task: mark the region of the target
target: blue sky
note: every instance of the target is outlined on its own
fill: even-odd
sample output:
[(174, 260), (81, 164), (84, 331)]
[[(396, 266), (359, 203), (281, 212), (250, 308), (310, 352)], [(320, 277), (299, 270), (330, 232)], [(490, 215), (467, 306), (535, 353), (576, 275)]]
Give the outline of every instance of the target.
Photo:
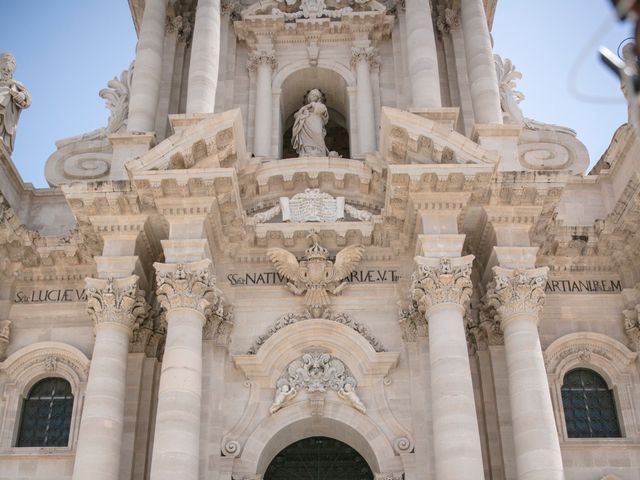
[[(6, 20), (0, 30), (0, 51), (10, 51), (16, 55), (18, 66), (14, 77), (30, 88), (34, 103), (21, 116), (13, 159), (24, 179), (38, 187), (45, 187), (44, 163), (55, 150), (55, 140), (83, 133), (105, 125), (109, 114), (97, 93), (107, 82), (126, 68), (134, 57), (136, 38), (127, 0), (22, 0), (2, 2), (1, 11)], [(592, 165), (600, 157), (608, 145), (615, 129), (628, 118), (616, 78), (597, 60), (596, 47), (603, 44), (615, 51), (620, 43), (631, 34), (631, 25), (614, 22), (609, 0), (499, 0), (493, 31), (495, 52), (511, 59), (524, 75), (517, 88), (527, 96), (521, 105), (526, 116), (550, 123), (557, 123), (573, 128), (589, 151)]]

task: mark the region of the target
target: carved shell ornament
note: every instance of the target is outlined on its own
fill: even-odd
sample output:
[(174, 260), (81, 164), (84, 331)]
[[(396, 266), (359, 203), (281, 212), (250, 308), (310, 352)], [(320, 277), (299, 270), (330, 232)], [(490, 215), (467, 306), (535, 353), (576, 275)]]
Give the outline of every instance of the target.
[(318, 234), (314, 232), (308, 236), (314, 244), (305, 251), (305, 260), (298, 262), (295, 255), (281, 248), (274, 247), (267, 250), (267, 255), (274, 264), (278, 272), (289, 280), (285, 286), (296, 295), (305, 295), (305, 304), (314, 316), (319, 318), (330, 303), (329, 294), (339, 295), (348, 284), (344, 280), (355, 268), (362, 258), (364, 251), (364, 245), (358, 244), (349, 246), (341, 250), (336, 256), (335, 264), (328, 259), (329, 254), (327, 249), (318, 244)]
[(357, 381), (343, 362), (325, 351), (319, 350), (306, 352), (300, 357), (289, 364), (284, 372), (276, 382), (276, 392), (273, 404), (270, 409), (270, 413), (273, 414), (282, 408), (301, 391), (305, 391), (309, 393), (335, 391), (339, 397), (361, 413), (365, 413), (366, 409), (356, 393)]

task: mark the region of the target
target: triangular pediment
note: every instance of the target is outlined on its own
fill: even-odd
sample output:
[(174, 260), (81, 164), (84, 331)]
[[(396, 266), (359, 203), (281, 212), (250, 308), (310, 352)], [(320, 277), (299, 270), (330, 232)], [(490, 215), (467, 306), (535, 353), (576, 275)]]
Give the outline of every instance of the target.
[(156, 146), (141, 156), (126, 163), (126, 168), (132, 173), (157, 170), (178, 170), (194, 168), (203, 169), (209, 168), (232, 167), (242, 168), (247, 156), (245, 139), (240, 110), (236, 109), (214, 114), (193, 114), (171, 115), (170, 120), (174, 133)]
[(497, 153), (483, 148), (474, 141), (455, 131), (446, 125), (417, 114), (389, 107), (383, 107), (381, 113), (380, 154), (391, 164), (476, 164), (489, 165), (496, 164), (499, 160)]

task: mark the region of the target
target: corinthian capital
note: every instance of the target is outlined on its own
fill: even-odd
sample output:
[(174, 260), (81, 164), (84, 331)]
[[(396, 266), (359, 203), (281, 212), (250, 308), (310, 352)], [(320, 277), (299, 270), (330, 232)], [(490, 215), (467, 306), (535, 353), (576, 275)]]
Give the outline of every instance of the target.
[(88, 313), (96, 326), (109, 323), (122, 325), (133, 329), (137, 327), (146, 314), (148, 308), (145, 301), (144, 294), (137, 286), (139, 276), (133, 275), (127, 278), (115, 279), (106, 279), (87, 278), (86, 281), (88, 302), (87, 303)]
[(351, 51), (351, 65), (355, 67), (359, 62), (363, 61), (368, 63), (371, 68), (379, 64), (378, 55), (378, 49), (374, 47), (354, 47)]
[(162, 307), (168, 311), (175, 308), (188, 308), (197, 310), (204, 315), (211, 305), (215, 304), (221, 293), (215, 285), (215, 277), (210, 260), (207, 259), (185, 264), (171, 264), (155, 263), (157, 286), (157, 297)]
[(468, 305), (472, 291), (472, 283), (470, 279), (471, 267), (474, 258), (473, 254), (464, 257), (448, 258), (433, 258), (416, 256), (417, 270), (412, 274), (411, 295), (412, 300), (418, 304), (421, 311), (425, 313), (434, 306), (441, 304), (460, 304), (464, 309)]
[(277, 66), (277, 62), (276, 57), (274, 51), (257, 50), (249, 53), (249, 56), (247, 64), (247, 68), (251, 71), (255, 71), (259, 65), (264, 64), (269, 66), (274, 70)]
[(549, 267), (544, 267), (527, 270), (506, 269), (496, 266), (492, 268), (495, 276), (495, 286), (489, 289), (487, 297), (490, 304), (495, 307), (500, 317), (502, 324), (514, 315), (527, 314), (537, 317), (544, 304), (545, 296), (545, 286)]

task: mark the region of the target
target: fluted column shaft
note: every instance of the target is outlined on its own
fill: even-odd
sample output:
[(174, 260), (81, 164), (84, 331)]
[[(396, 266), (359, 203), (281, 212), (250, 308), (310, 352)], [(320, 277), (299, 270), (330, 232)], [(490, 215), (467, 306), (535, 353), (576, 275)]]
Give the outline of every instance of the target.
[(150, 132), (154, 130), (162, 72), (162, 63), (166, 16), (166, 6), (167, 0), (147, 0), (145, 6), (136, 52), (135, 68), (133, 78), (129, 108), (129, 114), (127, 127), (129, 132)]
[(484, 479), (481, 447), (464, 323), (464, 313), (472, 291), (470, 276), (473, 256), (453, 258), (439, 258), (416, 257), (418, 268), (412, 278), (412, 296), (426, 316), (428, 324), (434, 455), (437, 480)]
[(371, 82), (370, 66), (373, 62), (377, 62), (377, 49), (370, 47), (358, 47), (352, 49), (352, 63), (355, 67), (356, 71), (357, 90), (356, 95), (358, 126), (360, 141), (360, 154), (376, 152), (376, 131), (373, 92)]
[(496, 285), (494, 290), (489, 292), (489, 297), (498, 311), (503, 328), (516, 459), (517, 479), (522, 480), (560, 480), (564, 478), (561, 454), (544, 361), (537, 328), (540, 313), (544, 300), (544, 289), (548, 267), (520, 271), (494, 267)]
[(465, 51), (475, 122), (479, 124), (503, 124), (497, 78), (490, 37), (484, 6), (482, 0), (462, 0), (461, 9), (462, 25), (465, 47)]
[(188, 82), (186, 113), (214, 113), (216, 90), (218, 77), (220, 50), (220, 0), (198, 0), (197, 4)]
[(413, 104), (413, 108), (438, 108), (442, 106), (436, 45), (429, 0), (406, 0), (406, 13), (408, 60), (408, 65), (410, 76)]
[(87, 279), (87, 288), (89, 313), (95, 323), (96, 335), (81, 421), (73, 475), (73, 480), (118, 480), (124, 418), (128, 346), (132, 330), (141, 314), (145, 312), (144, 299), (137, 287), (138, 277), (134, 275), (128, 278), (110, 281), (97, 279)]
[(155, 263), (158, 286), (157, 290), (158, 298), (167, 313), (167, 335), (160, 380), (151, 470), (151, 480), (197, 480), (199, 469), (200, 409), (202, 390), (202, 343), (205, 314), (218, 297), (209, 259), (183, 265)]
[(254, 140), (254, 154), (257, 156), (271, 156), (272, 118), (272, 72), (276, 65), (275, 53), (272, 51), (258, 51), (250, 53), (248, 67), (251, 71), (256, 71), (256, 98), (255, 117)]

